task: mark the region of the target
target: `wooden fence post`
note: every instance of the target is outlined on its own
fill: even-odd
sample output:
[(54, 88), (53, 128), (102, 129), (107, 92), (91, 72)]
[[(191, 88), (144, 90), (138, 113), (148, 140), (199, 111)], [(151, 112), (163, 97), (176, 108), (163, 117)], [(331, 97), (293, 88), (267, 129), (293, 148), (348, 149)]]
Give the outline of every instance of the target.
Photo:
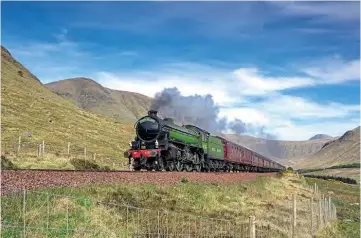
[(18, 143), (18, 148), (17, 152), (19, 153), (21, 148), (21, 136), (19, 136)]
[(42, 144), (42, 155), (44, 155), (45, 149), (45, 142), (43, 139)]
[(327, 217), (327, 199), (328, 198), (324, 197), (324, 223), (326, 226), (328, 222)]
[(292, 227), (292, 238), (295, 238), (296, 236), (296, 211), (297, 211), (296, 204), (296, 194), (294, 194), (293, 197), (293, 212)]
[(328, 197), (328, 216), (330, 220), (332, 217), (332, 206), (331, 197)]
[(310, 200), (311, 210), (311, 222), (310, 220), (311, 224), (311, 236), (313, 233), (313, 198), (312, 196)]
[(93, 159), (96, 160), (96, 153), (93, 154)]
[(249, 232), (250, 238), (256, 238), (255, 223), (255, 218), (254, 216), (250, 216), (249, 219)]
[(319, 228), (323, 226), (322, 217), (322, 200), (323, 199), (319, 198), (319, 204), (318, 209), (319, 217), (318, 215), (319, 219), (319, 226), (320, 224)]
[(69, 157), (70, 155), (70, 142), (68, 142), (67, 153)]
[(314, 193), (316, 197), (317, 191), (317, 186), (315, 182), (314, 187)]
[(87, 147), (84, 147), (84, 156), (85, 160), (87, 158), (86, 151), (87, 153), (86, 148)]

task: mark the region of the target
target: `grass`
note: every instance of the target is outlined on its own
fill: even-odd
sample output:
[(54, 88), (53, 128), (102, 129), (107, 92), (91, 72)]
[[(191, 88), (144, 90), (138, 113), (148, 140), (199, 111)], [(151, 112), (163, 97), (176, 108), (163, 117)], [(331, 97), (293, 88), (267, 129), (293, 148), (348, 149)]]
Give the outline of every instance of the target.
[(299, 173), (308, 173), (320, 171), (328, 169), (334, 169), (351, 168), (360, 168), (360, 163), (352, 163), (348, 164), (343, 164), (335, 166), (328, 167), (324, 168), (318, 168), (302, 169), (296, 171)]
[[(48, 229), (48, 237), (65, 236), (67, 232), (59, 233), (61, 228), (66, 229), (66, 210), (70, 211), (68, 227), (70, 237), (79, 237), (85, 234), (83, 229), (88, 229), (93, 237), (114, 237), (121, 234), (126, 235), (128, 225), (128, 232), (142, 231), (150, 233), (159, 228), (164, 233), (166, 229), (169, 233), (174, 232), (178, 234), (190, 230), (193, 236), (206, 232), (212, 236), (219, 236), (222, 230), (224, 236), (229, 235), (237, 229), (243, 229), (244, 234), (248, 232), (247, 222), (250, 215), (255, 215), (259, 234), (263, 232), (269, 232), (274, 237), (287, 237), (291, 229), (292, 194), (297, 192), (298, 216), (298, 230), (299, 237), (311, 237), (306, 235), (309, 231), (308, 211), (310, 191), (304, 187), (305, 181), (292, 175), (284, 175), (277, 178), (270, 178), (260, 177), (253, 181), (246, 183), (223, 186), (215, 184), (211, 185), (187, 182), (183, 179), (175, 186), (159, 186), (147, 184), (139, 185), (122, 184), (118, 185), (97, 185), (74, 188), (59, 188), (27, 193), (26, 213), (27, 223), (31, 227), (45, 228), (47, 224), (55, 230)], [(22, 204), (23, 194), (14, 194), (3, 197), (3, 219), (9, 222), (21, 224), (20, 229), (5, 229), (2, 237), (8, 237), (21, 232), (23, 227)], [(37, 234), (34, 229), (27, 234), (39, 237), (44, 236), (44, 230), (39, 229)], [(132, 207), (150, 208), (153, 210), (141, 210)], [(70, 194), (73, 198), (66, 198), (60, 194)], [(239, 223), (223, 221), (228, 219)], [(162, 225), (158, 226), (158, 218)], [(128, 205), (128, 209), (124, 206), (118, 204)], [(224, 219), (221, 223), (218, 219)], [(51, 209), (47, 210), (48, 204)], [(213, 218), (208, 220), (204, 217)], [(165, 210), (169, 213), (161, 212)], [(263, 231), (259, 228), (263, 226)]]
[(10, 160), (6, 159), (6, 157), (5, 156), (1, 156), (1, 168), (6, 169), (15, 169), (17, 168)]
[(331, 237), (348, 237), (346, 238), (360, 237), (360, 190), (359, 185), (355, 185), (345, 184), (341, 182), (323, 180), (311, 178), (306, 178), (307, 183), (312, 185), (316, 182), (319, 187), (320, 191), (330, 196), (337, 207), (337, 211), (338, 221), (332, 229), (330, 229), (328, 234), (332, 233), (334, 235)]
[(306, 173), (304, 174), (311, 175), (332, 176), (342, 177), (349, 178), (353, 179), (357, 181), (357, 183), (360, 183), (360, 168), (342, 168), (340, 169), (327, 169), (319, 171), (312, 172)]
[[(46, 146), (46, 151), (52, 154), (65, 154), (67, 150), (67, 143), (71, 142), (71, 150), (82, 151), (86, 146), (88, 154), (97, 153), (97, 161), (100, 166), (113, 166), (120, 168), (122, 163), (127, 160), (123, 157), (123, 152), (128, 148), (128, 144), (134, 137), (134, 130), (132, 124), (124, 124), (117, 122), (110, 118), (93, 114), (80, 109), (73, 103), (57, 95), (44, 86), (29, 72), (19, 63), (2, 50), (1, 91), (2, 98), (1, 102), (2, 112), (1, 116), (2, 154), (16, 165), (20, 167), (24, 167), (39, 168), (43, 166), (50, 168), (57, 168), (61, 166), (69, 167), (69, 163), (63, 158), (50, 155), (40, 159), (34, 158), (36, 154), (38, 144), (45, 140)], [(18, 156), (14, 153), (17, 149), (18, 136), (22, 136), (22, 143), (29, 148), (21, 148), (22, 155)], [(23, 133), (31, 133), (31, 137), (25, 137)], [(17, 72), (22, 71), (22, 75)]]

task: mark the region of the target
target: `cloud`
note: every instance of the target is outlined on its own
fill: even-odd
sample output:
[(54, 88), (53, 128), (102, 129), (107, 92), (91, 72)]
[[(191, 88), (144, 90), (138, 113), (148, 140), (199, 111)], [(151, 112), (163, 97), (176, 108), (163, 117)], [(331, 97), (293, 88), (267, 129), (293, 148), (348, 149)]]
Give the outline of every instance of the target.
[(336, 136), (344, 133), (346, 129), (349, 130), (359, 125), (360, 121), (359, 122), (360, 105), (351, 105), (332, 102), (323, 104), (304, 98), (280, 94), (267, 97), (264, 101), (258, 102), (248, 102), (246, 108), (221, 108), (220, 116), (228, 115), (231, 119), (238, 118), (246, 122), (251, 122), (259, 126), (265, 126), (267, 132), (278, 136), (278, 138), (286, 139), (299, 140), (306, 139), (318, 133), (324, 133)]
[(242, 119), (245, 123), (251, 123), (258, 126), (267, 126), (271, 125), (271, 123), (264, 111), (255, 109), (256, 108), (244, 107), (235, 107), (233, 108), (221, 108), (220, 111), (219, 116), (222, 117), (226, 117), (230, 119), (230, 120), (234, 120), (238, 118)]
[(329, 121), (304, 124), (292, 123), (292, 122), (287, 125), (275, 127), (269, 130), (283, 140), (307, 140), (311, 137), (317, 134), (327, 134), (331, 136), (339, 136), (343, 135), (347, 131), (353, 129), (360, 125), (360, 122), (358, 118), (353, 119), (349, 120)]
[(317, 62), (313, 61), (309, 63), (299, 70), (316, 79), (322, 80), (322, 83), (327, 84), (331, 84), (340, 83), (346, 81), (356, 80), (360, 80), (360, 59), (358, 59), (347, 61), (336, 55), (337, 56), (321, 59), (320, 58)]
[(135, 91), (153, 98), (156, 93), (161, 91), (165, 88), (170, 88), (176, 86), (184, 96), (189, 96), (197, 94), (202, 95), (211, 94), (217, 104), (226, 104), (239, 100), (238, 96), (234, 98), (228, 94), (228, 85), (217, 83), (217, 77), (210, 75), (206, 75), (210, 77), (202, 76), (200, 72), (199, 74), (185, 71), (186, 70), (180, 71), (176, 70), (171, 73), (166, 71), (171, 69), (166, 69), (162, 72), (140, 72), (125, 74), (117, 74), (106, 72), (99, 72), (94, 74), (93, 78), (102, 83), (106, 87), (127, 91)]
[(279, 8), (279, 13), (284, 15), (291, 16), (311, 16), (318, 17), (318, 19), (323, 19), (323, 21), (340, 22), (359, 22), (360, 18), (360, 2), (357, 1), (353, 2), (338, 2), (334, 1), (326, 2), (301, 2), (303, 1), (295, 2), (271, 2), (271, 4)]
[[(262, 8), (257, 8), (257, 4), (250, 2), (229, 2), (225, 3), (215, 2), (160, 2), (148, 3), (141, 5), (128, 2), (127, 6), (122, 6), (122, 2), (112, 3), (93, 3), (82, 9), (82, 15), (71, 26), (78, 28), (88, 28), (127, 31), (133, 32), (137, 34), (153, 34), (157, 31), (157, 35), (167, 35), (171, 32), (172, 35), (181, 35), (185, 32), (195, 35), (201, 35), (211, 37), (242, 37), (249, 36), (248, 32), (252, 32), (261, 30), (265, 21), (270, 21), (273, 19), (268, 17), (269, 13)], [(99, 16), (96, 21), (88, 16)], [(178, 27), (173, 26), (178, 23)]]
[(254, 68), (242, 68), (234, 71), (233, 74), (240, 84), (239, 86), (239, 90), (242, 90), (242, 93), (248, 95), (260, 95), (276, 91), (279, 91), (287, 89), (294, 88), (309, 86), (314, 84), (314, 80), (312, 78), (292, 77), (268, 77), (260, 73), (258, 69)]
[(153, 97), (155, 93), (160, 91), (164, 88), (176, 86), (180, 90), (183, 95), (188, 96), (196, 94), (204, 95), (211, 94), (218, 105), (227, 105), (231, 103), (242, 102), (246, 96), (258, 95), (263, 96), (267, 94), (292, 88), (305, 87), (314, 84), (314, 80), (310, 78), (294, 77), (271, 77), (263, 75), (257, 68), (242, 68), (231, 70), (220, 68), (212, 68), (210, 66), (186, 63), (179, 63), (177, 64), (164, 64), (150, 71), (141, 71), (117, 74), (108, 72), (99, 72), (94, 75), (95, 78), (106, 86), (127, 91), (137, 90), (137, 92)]
[(260, 103), (252, 105), (256, 108), (259, 108), (265, 110), (270, 114), (274, 114), (292, 119), (304, 119), (327, 118), (339, 118), (345, 117), (353, 113), (357, 113), (360, 109), (359, 105), (346, 105), (339, 103), (332, 102), (325, 104), (318, 103), (304, 98), (286, 95), (277, 95), (279, 96), (274, 96)]
[(295, 75), (303, 73), (307, 76), (294, 76), (289, 73), (285, 76), (270, 76), (263, 72), (257, 68), (240, 68), (230, 69), (199, 64), (185, 63), (180, 62), (163, 64), (156, 66), (149, 70), (132, 71), (119, 73), (107, 72), (99, 72), (94, 74), (95, 78), (103, 83), (107, 86), (124, 90), (131, 91), (135, 89), (144, 94), (153, 97), (155, 93), (161, 91), (163, 88), (177, 86), (182, 93), (187, 96), (193, 95), (197, 93), (201, 95), (212, 94), (216, 102), (221, 105), (225, 105), (241, 101), (250, 96), (269, 96), (288, 89), (314, 87), (318, 85), (331, 84), (337, 84), (353, 80), (359, 80), (359, 59), (348, 61), (342, 59), (340, 57), (333, 59), (328, 59), (303, 66), (297, 66), (297, 71), (292, 73)]
[(49, 56), (49, 54), (72, 54), (75, 56), (80, 54), (80, 43), (72, 41), (67, 38), (68, 30), (63, 28), (60, 33), (51, 35), (55, 38), (51, 41), (43, 42), (27, 42), (20, 44), (15, 44), (11, 42), (9, 43), (15, 46), (10, 46), (9, 49), (14, 54), (20, 56), (25, 56), (42, 57)]
[[(318, 68), (323, 72), (328, 72), (328, 77), (320, 77), (316, 78), (310, 77), (269, 77), (257, 68), (241, 68), (233, 70), (197, 65), (179, 63), (160, 66), (149, 71), (141, 71), (118, 74), (103, 72), (96, 73), (95, 78), (105, 86), (114, 89), (130, 91), (135, 91), (153, 97), (155, 93), (162, 91), (163, 89), (176, 86), (182, 94), (186, 96), (212, 94), (214, 101), (220, 106), (219, 118), (226, 117), (228, 121), (239, 119), (243, 122), (259, 128), (265, 127), (264, 132), (275, 135), (282, 139), (307, 139), (315, 134), (315, 131), (335, 135), (348, 126), (356, 127), (358, 122), (354, 121), (359, 117), (360, 108), (359, 104), (351, 105), (335, 102), (321, 103), (305, 98), (284, 94), (283, 90), (293, 88), (314, 86), (330, 83), (340, 84), (344, 80), (350, 80), (354, 77), (344, 77), (336, 81), (329, 82), (328, 78), (332, 76), (336, 79), (340, 69), (347, 76), (349, 67), (340, 67), (334, 71), (327, 71), (327, 64), (324, 69)], [(337, 65), (352, 65), (352, 63), (345, 61)], [(258, 100), (254, 101), (254, 96), (258, 96)], [(332, 130), (325, 125), (332, 125)], [(336, 130), (338, 124), (343, 125)], [(304, 129), (297, 129), (297, 125)], [(325, 121), (323, 125), (319, 120)]]

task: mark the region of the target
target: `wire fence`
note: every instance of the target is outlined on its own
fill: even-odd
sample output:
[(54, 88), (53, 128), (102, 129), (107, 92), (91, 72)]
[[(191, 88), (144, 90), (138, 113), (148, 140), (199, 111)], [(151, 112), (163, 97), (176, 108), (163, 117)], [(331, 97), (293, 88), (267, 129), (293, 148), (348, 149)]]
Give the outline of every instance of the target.
[(245, 222), (204, 217), (190, 214), (173, 212), (174, 211), (153, 210), (131, 206), (93, 200), (88, 199), (48, 193), (24, 190), (20, 193), (11, 195), (12, 199), (6, 199), (2, 206), (3, 213), (2, 228), (2, 237), (38, 237), (42, 236), (51, 237), (77, 237), (81, 236), (90, 237), (243, 237), (248, 237), (248, 221)]
[(303, 202), (305, 198), (299, 195), (294, 195), (291, 200), (292, 206), (284, 210), (280, 209), (276, 212), (282, 215), (276, 223), (269, 217), (257, 217), (253, 216), (233, 219), (222, 219), (166, 210), (155, 210), (137, 207), (126, 204), (120, 204), (116, 203), (60, 194), (55, 194), (33, 190), (24, 190), (3, 196), (1, 209), (2, 221), (1, 237), (210, 237), (237, 238), (300, 237), (312, 237), (319, 230), (325, 227), (329, 222), (337, 219), (335, 206), (329, 198), (325, 198), (323, 194), (319, 193), (316, 185), (309, 188), (312, 192), (309, 203)]
[(1, 145), (1, 154), (5, 156), (17, 159), (25, 157), (28, 158), (48, 158), (56, 160), (60, 158), (69, 160), (73, 158), (82, 159), (95, 162), (97, 161), (101, 161), (102, 165), (106, 165), (110, 168), (129, 168), (129, 164), (128, 159), (124, 158), (124, 149), (119, 148), (116, 153), (105, 151), (101, 148), (89, 148), (84, 145), (80, 145), (74, 142), (53, 143), (42, 140), (35, 141), (25, 137), (20, 137), (16, 140), (2, 140)]

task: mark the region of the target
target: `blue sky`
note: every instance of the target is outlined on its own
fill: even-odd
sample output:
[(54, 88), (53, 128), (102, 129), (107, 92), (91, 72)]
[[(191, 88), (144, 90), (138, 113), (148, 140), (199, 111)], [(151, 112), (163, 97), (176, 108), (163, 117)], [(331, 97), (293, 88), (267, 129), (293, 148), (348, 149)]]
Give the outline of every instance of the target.
[(278, 139), (293, 140), (304, 140), (318, 133), (324, 133), (336, 136), (359, 125), (360, 105), (360, 2), (142, 2), (2, 2), (2, 43), (13, 55), (45, 83), (72, 77), (90, 77), (108, 88), (138, 92), (152, 97), (165, 87), (177, 87), (183, 95), (210, 94), (221, 109), (219, 116), (227, 116), (230, 120), (236, 118), (258, 126), (264, 126), (267, 132), (274, 134)]

